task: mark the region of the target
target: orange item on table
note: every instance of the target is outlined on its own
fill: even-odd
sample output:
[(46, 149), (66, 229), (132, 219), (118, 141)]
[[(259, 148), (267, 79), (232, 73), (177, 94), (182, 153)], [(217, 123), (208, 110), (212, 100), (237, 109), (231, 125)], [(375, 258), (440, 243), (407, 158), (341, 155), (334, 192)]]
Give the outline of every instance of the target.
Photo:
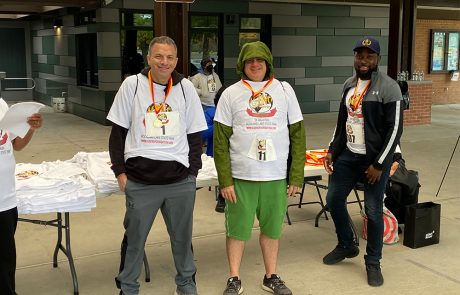
[(307, 150), (306, 153), (305, 165), (312, 166), (322, 166), (325, 158), (328, 152), (328, 150), (326, 149), (318, 149), (314, 150)]

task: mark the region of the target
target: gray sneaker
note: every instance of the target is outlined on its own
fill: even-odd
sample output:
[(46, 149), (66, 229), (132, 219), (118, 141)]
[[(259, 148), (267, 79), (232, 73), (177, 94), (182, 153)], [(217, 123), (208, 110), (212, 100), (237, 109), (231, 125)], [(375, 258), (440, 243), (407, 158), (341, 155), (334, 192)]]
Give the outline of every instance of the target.
[(198, 295), (198, 293), (194, 290), (185, 290), (181, 288), (177, 287), (174, 293), (174, 295)]
[(274, 274), (272, 274), (270, 278), (266, 278), (265, 274), (264, 277), (262, 287), (263, 290), (274, 293), (276, 295), (292, 295), (291, 291), (285, 284), (278, 275)]
[(230, 277), (227, 282), (227, 284), (226, 288), (223, 293), (223, 295), (233, 295), (242, 294), (243, 292), (243, 288), (241, 284), (241, 279), (240, 281), (238, 277)]

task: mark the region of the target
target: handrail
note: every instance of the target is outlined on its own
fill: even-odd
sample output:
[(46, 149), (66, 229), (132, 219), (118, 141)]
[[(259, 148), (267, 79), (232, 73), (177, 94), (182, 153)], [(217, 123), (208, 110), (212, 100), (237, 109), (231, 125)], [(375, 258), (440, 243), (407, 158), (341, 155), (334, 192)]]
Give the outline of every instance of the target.
[(31, 87), (19, 88), (6, 88), (3, 90), (30, 90), (34, 89), (36, 85), (35, 86), (35, 81), (31, 78), (4, 78), (4, 80), (30, 80), (32, 81), (32, 85)]

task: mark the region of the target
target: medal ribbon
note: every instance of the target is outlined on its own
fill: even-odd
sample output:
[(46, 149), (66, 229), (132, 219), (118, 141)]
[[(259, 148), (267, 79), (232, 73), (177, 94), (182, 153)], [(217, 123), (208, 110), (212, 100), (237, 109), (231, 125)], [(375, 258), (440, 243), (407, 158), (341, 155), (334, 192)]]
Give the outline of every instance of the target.
[(159, 107), (158, 111), (155, 105), (154, 94), (154, 87), (152, 78), (151, 73), (151, 71), (149, 71), (148, 74), (150, 90), (154, 108), (155, 113), (157, 114), (163, 110), (164, 112), (164, 108), (166, 100), (172, 88), (172, 78), (170, 77), (168, 81), (168, 85), (165, 94), (165, 98), (163, 102), (163, 103), (160, 104), (160, 109)]
[(243, 84), (247, 87), (249, 88), (249, 89), (252, 93), (252, 98), (256, 97), (258, 95), (269, 86), (272, 82), (274, 78), (273, 75), (265, 84), (261, 89), (256, 92), (255, 93), (251, 85), (246, 81), (242, 79)]
[(349, 102), (350, 106), (354, 112), (355, 111), (361, 103), (362, 100), (365, 94), (369, 88), (371, 84), (370, 80), (369, 82), (365, 87), (359, 96), (360, 97), (356, 97), (359, 86), (359, 84), (361, 80), (359, 79), (358, 79), (354, 92)]

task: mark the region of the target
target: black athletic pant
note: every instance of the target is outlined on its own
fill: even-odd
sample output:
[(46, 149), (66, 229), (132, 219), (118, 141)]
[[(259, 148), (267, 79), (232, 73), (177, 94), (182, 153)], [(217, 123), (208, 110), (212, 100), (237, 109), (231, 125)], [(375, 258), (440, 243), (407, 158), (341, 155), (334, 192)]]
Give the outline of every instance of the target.
[(16, 250), (14, 237), (17, 225), (18, 217), (18, 212), (16, 207), (9, 210), (0, 212), (0, 295), (15, 295), (15, 281), (16, 259)]

